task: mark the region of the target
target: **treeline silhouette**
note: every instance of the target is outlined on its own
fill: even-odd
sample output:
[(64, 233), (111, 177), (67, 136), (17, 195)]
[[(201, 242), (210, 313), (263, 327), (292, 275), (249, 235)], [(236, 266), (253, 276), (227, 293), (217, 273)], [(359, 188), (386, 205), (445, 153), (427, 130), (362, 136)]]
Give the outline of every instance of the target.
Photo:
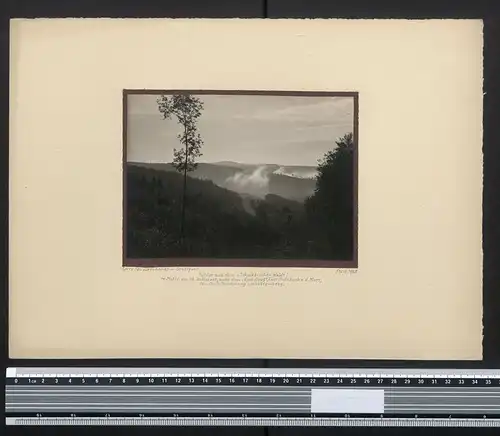
[(201, 257), (222, 258), (303, 259), (323, 259), (350, 260), (353, 256), (354, 167), (352, 134), (348, 134), (337, 142), (337, 147), (326, 154), (318, 166), (318, 175), (313, 195), (302, 203), (271, 194), (262, 199), (241, 196), (237, 193), (220, 187), (209, 181), (189, 177), (186, 186), (186, 204), (184, 220), (184, 239), (181, 245), (181, 207), (183, 188), (183, 176), (176, 172), (171, 172), (131, 165), (127, 165), (126, 204), (127, 258)]

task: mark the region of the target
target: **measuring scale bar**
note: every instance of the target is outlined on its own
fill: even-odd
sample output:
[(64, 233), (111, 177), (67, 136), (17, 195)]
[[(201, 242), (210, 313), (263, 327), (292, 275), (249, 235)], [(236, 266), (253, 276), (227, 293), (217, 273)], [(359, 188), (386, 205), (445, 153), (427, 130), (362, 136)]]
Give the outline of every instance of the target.
[(489, 371), (460, 373), (451, 371), (411, 372), (374, 369), (353, 370), (225, 369), (152, 368), (141, 370), (137, 368), (9, 368), (6, 373), (6, 422), (10, 425), (82, 425), (121, 425), (127, 422), (131, 425), (295, 425), (348, 426), (352, 425), (399, 426), (415, 425), (432, 426), (500, 426), (500, 372)]

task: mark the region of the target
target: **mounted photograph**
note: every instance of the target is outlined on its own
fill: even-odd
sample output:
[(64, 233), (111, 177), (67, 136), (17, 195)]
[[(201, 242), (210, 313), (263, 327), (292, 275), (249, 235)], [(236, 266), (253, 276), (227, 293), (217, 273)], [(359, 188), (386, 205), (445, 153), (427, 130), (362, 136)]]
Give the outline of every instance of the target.
[(123, 231), (123, 266), (232, 266), (357, 268), (357, 164), (358, 94), (346, 92), (174, 91), (124, 90)]

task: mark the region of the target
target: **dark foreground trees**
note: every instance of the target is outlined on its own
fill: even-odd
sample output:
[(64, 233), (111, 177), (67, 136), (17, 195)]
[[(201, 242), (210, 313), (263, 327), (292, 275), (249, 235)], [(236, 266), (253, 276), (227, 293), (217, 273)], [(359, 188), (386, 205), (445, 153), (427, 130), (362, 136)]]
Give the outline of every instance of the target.
[(305, 203), (308, 219), (310, 223), (312, 250), (321, 257), (340, 259), (352, 259), (353, 255), (354, 217), (354, 149), (353, 134), (349, 133), (335, 142), (337, 146), (334, 150), (328, 152), (320, 162), (318, 166), (318, 174), (315, 192)]

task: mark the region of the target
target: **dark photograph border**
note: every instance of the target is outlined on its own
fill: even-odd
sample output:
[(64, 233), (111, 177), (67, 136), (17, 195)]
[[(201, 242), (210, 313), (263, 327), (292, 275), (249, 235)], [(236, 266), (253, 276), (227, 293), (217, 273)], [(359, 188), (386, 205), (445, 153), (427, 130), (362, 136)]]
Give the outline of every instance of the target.
[[(122, 169), (123, 173), (122, 192), (123, 199), (122, 222), (122, 267), (142, 267), (146, 268), (163, 267), (291, 267), (316, 268), (347, 268), (354, 269), (358, 268), (358, 192), (359, 126), (359, 93), (355, 91), (350, 92), (316, 91), (232, 90), (161, 89), (123, 89), (123, 150)], [(257, 95), (270, 96), (296, 96), (333, 97), (353, 97), (353, 162), (354, 166), (353, 179), (353, 258), (349, 260), (286, 259), (207, 258), (185, 257), (155, 258), (131, 258), (127, 256), (127, 174), (128, 118), (128, 96), (133, 95), (173, 95), (173, 94), (253, 96)]]

